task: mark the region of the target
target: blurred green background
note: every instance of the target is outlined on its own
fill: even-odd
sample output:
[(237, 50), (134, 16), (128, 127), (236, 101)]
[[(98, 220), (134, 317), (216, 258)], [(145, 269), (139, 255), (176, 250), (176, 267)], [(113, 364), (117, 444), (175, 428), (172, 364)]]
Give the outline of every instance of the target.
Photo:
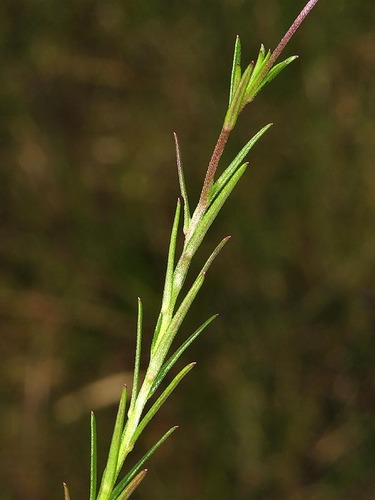
[[(130, 380), (134, 351), (137, 294), (143, 298), (145, 312), (145, 341), (149, 341), (158, 311), (170, 227), (178, 191), (172, 131), (179, 133), (190, 196), (195, 200), (225, 112), (234, 36), (241, 35), (244, 59), (255, 58), (261, 41), (273, 49), (303, 5), (303, 0), (142, 1), (128, 0), (3, 0), (0, 4), (1, 77), (0, 82), (0, 270), (1, 388), (0, 439), (1, 499), (62, 499), (62, 481), (68, 481), (73, 499), (88, 498), (89, 412), (94, 409), (98, 417), (100, 461), (103, 465), (121, 384)], [(300, 500), (373, 499), (375, 488), (375, 260), (374, 77), (375, 49), (373, 2), (333, 0), (319, 3), (286, 50), (286, 55), (300, 54), (301, 58), (265, 89), (241, 117), (223, 159), (229, 162), (246, 140), (268, 121), (276, 123), (250, 155), (251, 167), (211, 231), (195, 268), (223, 236), (231, 233), (232, 239), (210, 272), (204, 289), (181, 331), (180, 340), (215, 311), (221, 315), (184, 357), (183, 363), (195, 360), (199, 363), (144, 434), (131, 463), (176, 422), (181, 427), (149, 462), (149, 474), (134, 499), (207, 500)]]

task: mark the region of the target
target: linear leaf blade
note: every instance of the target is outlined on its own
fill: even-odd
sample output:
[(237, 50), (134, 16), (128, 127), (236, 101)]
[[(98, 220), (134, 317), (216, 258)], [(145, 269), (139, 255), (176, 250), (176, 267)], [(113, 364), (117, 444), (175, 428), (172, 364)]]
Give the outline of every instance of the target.
[(209, 228), (212, 224), (225, 202), (244, 173), (247, 167), (247, 162), (237, 169), (233, 175), (229, 179), (209, 208), (198, 225), (188, 244), (189, 251), (192, 256), (196, 252)]
[(228, 108), (224, 121), (224, 126), (230, 130), (232, 130), (236, 122), (240, 112), (243, 107), (246, 91), (248, 87), (253, 71), (254, 66), (251, 62), (247, 67), (242, 75), (233, 95), (231, 103)]
[(270, 56), (270, 52), (269, 51), (266, 55), (266, 50), (264, 44), (261, 44), (257, 59), (255, 64), (253, 73), (252, 78), (253, 76), (252, 80), (257, 78), (258, 75), (264, 65), (268, 60)]
[(190, 211), (187, 192), (185, 181), (183, 168), (180, 149), (177, 135), (178, 134), (174, 133), (175, 146), (176, 152), (176, 156), (179, 182), (181, 195), (183, 200), (184, 206), (184, 215), (183, 232), (185, 235), (187, 234), (191, 218), (190, 215)]
[(271, 81), (282, 71), (290, 64), (299, 57), (295, 55), (290, 57), (279, 63), (272, 68), (270, 70), (262, 81), (259, 87), (258, 86), (258, 91)]
[(161, 310), (158, 320), (154, 335), (153, 336), (151, 350), (154, 351), (159, 339), (160, 328), (165, 317), (169, 322), (172, 312), (170, 305), (173, 294), (174, 263), (177, 240), (181, 209), (181, 202), (178, 198), (170, 240), (167, 263), (167, 267), (164, 287)]
[(135, 358), (135, 365), (134, 370), (132, 391), (130, 404), (129, 407), (129, 412), (133, 411), (138, 391), (139, 380), (140, 364), (141, 351), (142, 337), (143, 310), (142, 301), (138, 296), (138, 306), (137, 329), (136, 351)]
[(90, 427), (90, 471), (90, 500), (96, 500), (97, 480), (97, 440), (96, 421), (95, 416), (93, 411), (91, 412)]
[(187, 374), (197, 363), (193, 362), (184, 367), (176, 376), (159, 397), (155, 402), (147, 413), (143, 418), (139, 424), (136, 431), (133, 436), (132, 443), (134, 444), (147, 425), (163, 404), (182, 380)]
[(199, 274), (180, 305), (177, 310), (167, 330), (163, 334), (161, 338), (160, 335), (158, 341), (155, 345), (153, 352), (154, 354), (158, 349), (159, 355), (166, 356), (169, 348), (181, 324), (192, 304), (198, 292), (202, 286), (205, 278), (205, 274)]
[(64, 493), (64, 500), (70, 500), (70, 495), (68, 487), (66, 483), (64, 481), (63, 485)]
[(179, 426), (174, 426), (165, 433), (150, 449), (136, 464), (122, 480), (118, 484), (114, 489), (110, 497), (110, 500), (116, 500), (121, 493), (127, 485), (136, 475), (146, 462), (153, 454), (168, 438)]
[(136, 476), (122, 492), (118, 497), (118, 500), (127, 500), (136, 489), (144, 478), (148, 472), (147, 469), (143, 469), (145, 470), (140, 471)]
[(244, 106), (251, 101), (252, 101), (259, 91), (259, 86), (261, 83), (262, 76), (262, 72), (269, 60), (272, 52), (268, 49), (267, 54), (264, 47), (262, 43), (256, 64), (247, 88), (245, 92), (244, 102)]
[(211, 202), (213, 200), (225, 185), (236, 170), (240, 165), (249, 152), (256, 143), (267, 131), (272, 125), (272, 123), (266, 125), (255, 134), (246, 144), (241, 150), (235, 158), (216, 181), (213, 186), (210, 198)]
[(180, 219), (181, 205), (180, 199), (178, 199), (175, 214), (171, 235), (169, 248), (168, 255), (166, 277), (162, 305), (162, 313), (165, 314), (167, 313), (169, 305), (173, 291), (173, 280), (174, 264), (176, 247), (178, 232), (178, 227)]
[(229, 106), (231, 103), (241, 78), (241, 44), (239, 36), (237, 35), (235, 43), (234, 51), (232, 68), (231, 75), (230, 91), (229, 100)]
[(122, 390), (122, 391), (117, 414), (113, 433), (110, 447), (108, 455), (107, 464), (103, 474), (103, 478), (98, 496), (107, 494), (111, 492), (115, 483), (117, 475), (117, 470), (118, 458), (121, 440), (121, 436), (123, 432), (125, 419), (127, 389), (125, 385)]
[(150, 393), (150, 397), (154, 394), (167, 374), (177, 361), (183, 353), (192, 343), (203, 331), (218, 315), (217, 314), (212, 316), (207, 320), (178, 348), (175, 352), (166, 362), (161, 369), (157, 378), (152, 388)]

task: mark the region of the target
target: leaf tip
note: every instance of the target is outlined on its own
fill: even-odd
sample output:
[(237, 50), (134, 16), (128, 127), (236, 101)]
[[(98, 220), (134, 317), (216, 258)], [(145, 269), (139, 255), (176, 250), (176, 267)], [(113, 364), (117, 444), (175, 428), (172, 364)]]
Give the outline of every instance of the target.
[(63, 482), (64, 495), (64, 499), (66, 500), (70, 500), (70, 495), (67, 483), (65, 482)]

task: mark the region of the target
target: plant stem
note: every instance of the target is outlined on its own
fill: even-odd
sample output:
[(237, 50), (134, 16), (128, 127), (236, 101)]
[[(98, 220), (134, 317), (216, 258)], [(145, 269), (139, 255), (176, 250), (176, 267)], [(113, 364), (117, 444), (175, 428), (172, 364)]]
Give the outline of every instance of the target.
[(275, 49), (272, 53), (268, 62), (261, 74), (262, 77), (265, 76), (270, 69), (274, 64), (288, 43), (302, 23), (303, 21), (315, 5), (317, 4), (318, 0), (310, 0), (308, 2), (294, 21), (279, 43)]
[(212, 186), (215, 174), (222, 155), (224, 150), (232, 128), (228, 126), (224, 125), (221, 130), (210, 160), (207, 170), (202, 189), (197, 207), (193, 214), (185, 240), (185, 248), (207, 208), (209, 204), (209, 198), (210, 190)]
[(214, 149), (209, 163), (199, 201), (198, 206), (200, 205), (204, 210), (207, 206), (209, 201), (209, 192), (212, 185), (217, 168), (222, 155), (224, 150), (231, 131), (229, 127), (224, 126), (221, 131)]

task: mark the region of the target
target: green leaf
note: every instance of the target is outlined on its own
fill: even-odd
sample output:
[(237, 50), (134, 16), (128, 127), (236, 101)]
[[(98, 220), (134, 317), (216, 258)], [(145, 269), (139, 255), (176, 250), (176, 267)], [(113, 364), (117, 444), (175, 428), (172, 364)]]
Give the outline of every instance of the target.
[(244, 173), (247, 167), (247, 162), (237, 169), (233, 175), (229, 179), (209, 208), (198, 225), (187, 246), (192, 256), (199, 247), (205, 235), (232, 191)]
[(132, 438), (131, 443), (134, 444), (147, 425), (157, 412), (166, 400), (171, 394), (181, 381), (187, 374), (197, 363), (193, 362), (184, 367), (176, 376), (159, 397), (155, 402), (147, 413), (143, 418), (139, 424)]
[(127, 500), (139, 485), (146, 475), (147, 473), (147, 469), (143, 469), (145, 470), (140, 471), (137, 475), (122, 492), (118, 497), (118, 500)]
[(178, 234), (178, 227), (180, 219), (181, 205), (180, 199), (178, 199), (172, 230), (168, 255), (167, 267), (162, 306), (161, 310), (163, 315), (166, 315), (169, 311), (169, 305), (173, 292), (173, 277), (174, 267), (175, 253)]
[(244, 97), (245, 99), (246, 90), (249, 84), (254, 67), (253, 63), (250, 63), (245, 70), (237, 87), (235, 91), (232, 99), (227, 111), (224, 121), (224, 127), (232, 130), (236, 122), (240, 112), (243, 107)]
[(63, 485), (64, 493), (64, 500), (70, 500), (70, 495), (68, 487), (66, 483), (64, 481)]
[(210, 196), (210, 201), (212, 201), (227, 183), (239, 166), (249, 152), (255, 144), (262, 136), (272, 125), (271, 123), (265, 126), (253, 136), (241, 150), (235, 158), (225, 170), (213, 185), (212, 190)]
[(265, 49), (262, 43), (258, 58), (254, 68), (251, 79), (248, 84), (243, 101), (243, 105), (241, 109), (242, 110), (244, 106), (254, 99), (259, 90), (259, 86), (264, 76), (262, 76), (262, 72), (270, 59), (271, 53), (270, 51), (265, 52)]
[(91, 426), (91, 435), (90, 458), (90, 500), (96, 500), (97, 480), (97, 441), (96, 422), (94, 413), (92, 410), (91, 414), (91, 418), (90, 422)]
[(163, 314), (160, 312), (158, 317), (155, 329), (153, 334), (151, 346), (151, 350), (153, 350), (160, 331), (163, 319)]
[(223, 238), (211, 254), (205, 263), (201, 271), (201, 274), (206, 274), (209, 268), (214, 260), (227, 242), (230, 240), (231, 236), (226, 236), (228, 237)]
[(178, 331), (183, 320), (191, 306), (199, 290), (203, 284), (207, 270), (218, 253), (230, 238), (230, 235), (222, 240), (212, 253), (208, 259), (179, 307), (167, 329), (160, 337), (160, 341), (153, 347), (152, 356), (157, 356), (162, 360), (167, 354), (170, 346), (174, 338)]
[(141, 353), (142, 335), (143, 311), (142, 303), (140, 298), (138, 296), (138, 306), (137, 329), (136, 351), (135, 360), (135, 364), (133, 380), (132, 392), (131, 399), (129, 407), (129, 412), (133, 411), (138, 391), (139, 380), (140, 362)]
[(232, 69), (231, 74), (230, 93), (229, 98), (229, 106), (231, 103), (239, 83), (241, 79), (241, 45), (239, 36), (237, 35), (235, 43), (233, 61)]
[(135, 476), (141, 468), (151, 456), (159, 447), (179, 426), (174, 426), (165, 433), (150, 449), (137, 463), (129, 472), (118, 484), (114, 489), (110, 497), (110, 500), (116, 500), (121, 493), (128, 484)]
[(255, 64), (253, 73), (252, 77), (252, 81), (253, 79), (255, 80), (264, 67), (265, 63), (266, 65), (271, 55), (271, 53), (269, 50), (266, 55), (266, 50), (263, 44), (263, 42), (260, 47), (258, 57)]
[(205, 278), (205, 274), (199, 274), (180, 305), (177, 310), (167, 330), (158, 338), (158, 342), (156, 343), (152, 352), (152, 356), (158, 356), (162, 358), (166, 356), (170, 346), (181, 324), (192, 304), (198, 292), (202, 286)]
[(167, 374), (182, 354), (192, 343), (200, 334), (217, 316), (217, 314), (212, 316), (206, 321), (185, 341), (167, 361), (163, 366), (160, 371), (153, 385), (150, 393), (150, 397), (154, 394)]
[(155, 347), (158, 342), (161, 325), (165, 319), (168, 323), (173, 312), (172, 307), (170, 306), (172, 298), (173, 290), (174, 262), (178, 233), (178, 227), (180, 219), (181, 205), (180, 199), (178, 199), (171, 235), (168, 255), (167, 266), (164, 288), (161, 310), (152, 341), (151, 351), (154, 351)]
[(178, 173), (179, 182), (181, 194), (183, 200), (184, 206), (184, 215), (183, 232), (186, 236), (189, 226), (191, 217), (190, 216), (190, 212), (188, 198), (185, 181), (180, 151), (177, 134), (174, 133), (175, 144)]
[(108, 455), (107, 464), (103, 474), (103, 477), (98, 497), (104, 494), (104, 499), (113, 489), (117, 475), (117, 468), (121, 438), (124, 428), (126, 405), (126, 399), (127, 393), (126, 386), (124, 386), (122, 391), (111, 442), (110, 449)]
[(290, 57), (279, 63), (270, 69), (270, 70), (260, 84), (260, 85), (257, 90), (257, 92), (266, 84), (273, 80), (277, 75), (291, 63), (299, 57), (295, 55)]

